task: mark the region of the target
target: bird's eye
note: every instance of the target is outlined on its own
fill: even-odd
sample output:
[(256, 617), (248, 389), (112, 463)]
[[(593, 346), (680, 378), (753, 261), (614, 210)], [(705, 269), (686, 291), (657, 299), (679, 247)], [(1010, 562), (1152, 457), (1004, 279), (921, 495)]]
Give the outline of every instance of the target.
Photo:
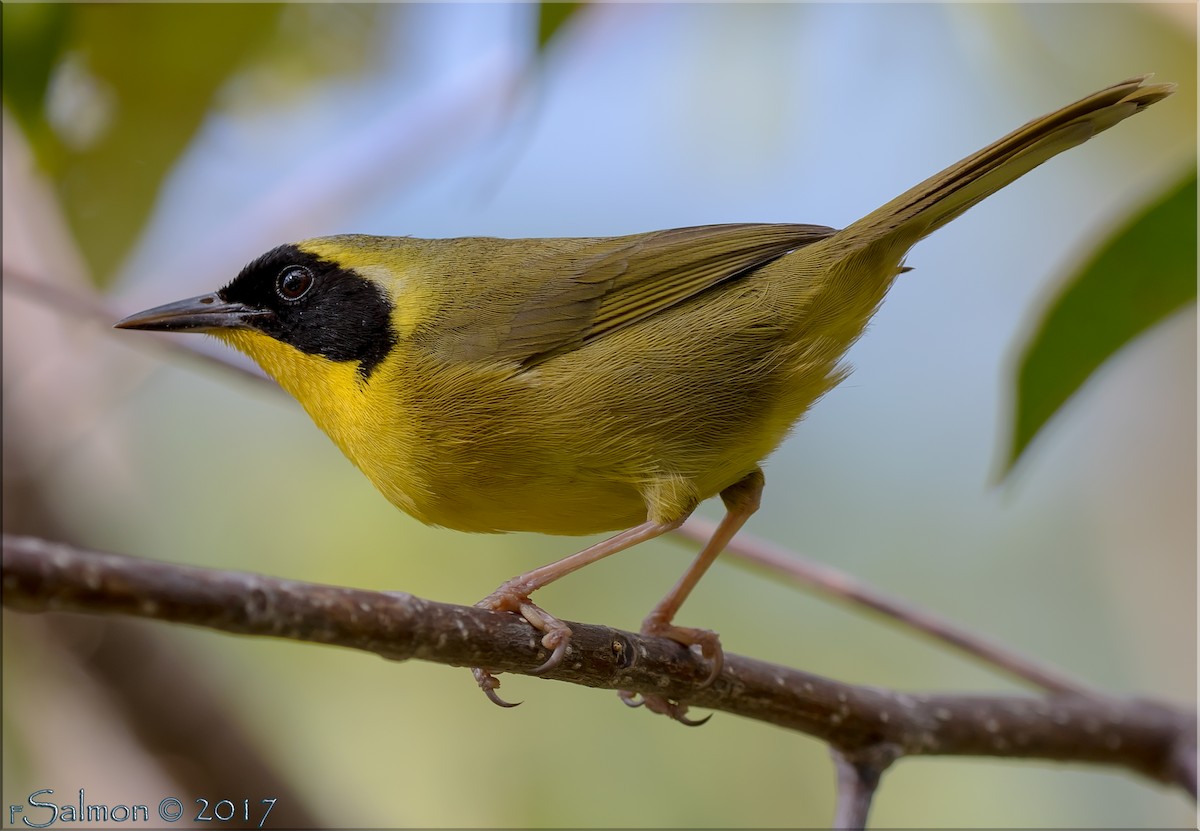
[(302, 266), (293, 265), (283, 269), (277, 278), (277, 292), (282, 299), (289, 301), (294, 301), (299, 299), (307, 293), (313, 284), (313, 276), (310, 270)]

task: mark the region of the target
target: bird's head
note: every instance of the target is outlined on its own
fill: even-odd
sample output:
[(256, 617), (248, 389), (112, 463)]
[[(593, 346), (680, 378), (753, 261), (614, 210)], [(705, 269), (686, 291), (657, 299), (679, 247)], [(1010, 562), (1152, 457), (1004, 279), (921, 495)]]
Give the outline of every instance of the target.
[(146, 310), (119, 321), (115, 327), (126, 329), (203, 332), (216, 336), (253, 358), (265, 371), (292, 391), (298, 377), (310, 383), (319, 375), (351, 368), (365, 382), (395, 347), (398, 337), (394, 316), (397, 271), (361, 237), (328, 237), (279, 246), (251, 262), (229, 283), (218, 291)]

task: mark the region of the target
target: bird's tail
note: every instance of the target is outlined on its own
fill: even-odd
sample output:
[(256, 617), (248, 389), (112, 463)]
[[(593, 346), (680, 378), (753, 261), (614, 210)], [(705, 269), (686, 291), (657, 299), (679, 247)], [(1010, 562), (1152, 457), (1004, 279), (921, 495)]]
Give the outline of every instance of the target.
[(903, 250), (952, 220), (980, 201), (1059, 153), (1076, 146), (1171, 94), (1177, 89), (1175, 84), (1147, 84), (1150, 75), (1124, 81), (1094, 93), (1078, 101), (1032, 121), (992, 144), (935, 175), (849, 226), (840, 235), (845, 253), (891, 239)]

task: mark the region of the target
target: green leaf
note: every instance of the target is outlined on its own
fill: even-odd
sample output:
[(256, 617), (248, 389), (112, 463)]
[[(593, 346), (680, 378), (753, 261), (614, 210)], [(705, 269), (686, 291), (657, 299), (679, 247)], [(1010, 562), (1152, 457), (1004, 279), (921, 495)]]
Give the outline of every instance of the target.
[(580, 2), (540, 2), (538, 6), (538, 15), (537, 48), (539, 53), (544, 53), (549, 43), (562, 28), (586, 3)]
[(1146, 331), (1196, 299), (1197, 239), (1197, 177), (1194, 169), (1184, 179), (1107, 239), (1065, 286), (1024, 349), (1017, 372), (1013, 428), (1001, 478), (1006, 477), (1045, 425), (1106, 360)]

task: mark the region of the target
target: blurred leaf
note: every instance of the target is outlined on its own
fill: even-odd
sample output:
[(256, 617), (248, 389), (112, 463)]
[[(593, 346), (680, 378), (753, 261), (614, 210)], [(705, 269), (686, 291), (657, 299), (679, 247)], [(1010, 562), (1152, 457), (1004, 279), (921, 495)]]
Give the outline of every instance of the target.
[(537, 48), (539, 53), (545, 52), (548, 44), (561, 29), (587, 3), (579, 2), (540, 2), (538, 6), (538, 17)]
[(43, 107), (53, 70), (63, 51), (68, 35), (72, 6), (65, 4), (20, 4), (6, 3), (0, 9), (2, 16), (2, 70), (4, 102), (24, 131), (41, 165), (45, 168), (51, 168), (58, 146), (45, 118)]
[(71, 6), (71, 35), (67, 53), (57, 69), (64, 83), (53, 82), (46, 115), (68, 152), (56, 176), (60, 197), (82, 250), (98, 282), (107, 282), (140, 232), (156, 198), (162, 178), (188, 143), (208, 112), (215, 94), (253, 49), (272, 32), (281, 7), (277, 5), (101, 4)]
[(275, 30), (239, 75), (238, 82), (223, 95), (221, 103), (229, 111), (262, 111), (264, 102), (272, 106), (287, 107), (310, 93), (310, 86), (332, 76), (349, 76), (366, 71), (384, 52), (390, 21), (397, 16), (398, 7), (381, 4), (300, 3), (283, 5)]
[(1073, 277), (1052, 304), (1025, 349), (1019, 365), (1011, 442), (1000, 478), (1007, 476), (1039, 431), (1106, 360), (1138, 336), (1196, 298), (1197, 194), (1196, 173), (1194, 169), (1184, 180), (1110, 236)]

